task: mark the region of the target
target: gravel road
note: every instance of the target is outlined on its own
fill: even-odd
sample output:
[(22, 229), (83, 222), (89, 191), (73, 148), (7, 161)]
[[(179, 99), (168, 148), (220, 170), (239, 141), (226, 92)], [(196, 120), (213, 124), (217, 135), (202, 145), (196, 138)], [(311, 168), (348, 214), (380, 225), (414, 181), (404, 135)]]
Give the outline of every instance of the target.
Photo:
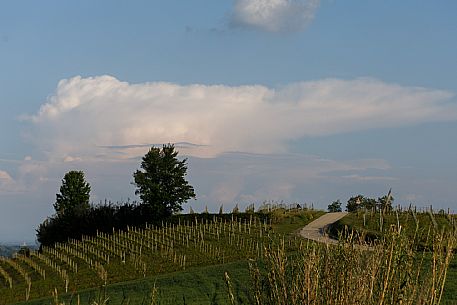
[(337, 221), (342, 218), (348, 214), (347, 212), (337, 212), (335, 213), (328, 213), (322, 216), (310, 223), (299, 231), (300, 235), (305, 238), (329, 244), (336, 244), (337, 240), (329, 238), (324, 231), (325, 227)]

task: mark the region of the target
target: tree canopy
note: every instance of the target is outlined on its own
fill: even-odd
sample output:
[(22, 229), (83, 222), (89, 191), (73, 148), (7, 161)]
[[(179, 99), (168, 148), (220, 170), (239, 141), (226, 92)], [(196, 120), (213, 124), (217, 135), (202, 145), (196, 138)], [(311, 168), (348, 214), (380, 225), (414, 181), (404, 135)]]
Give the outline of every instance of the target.
[(347, 212), (354, 212), (360, 209), (388, 211), (392, 209), (392, 203), (394, 200), (391, 193), (391, 190), (389, 190), (389, 193), (385, 196), (377, 198), (378, 200), (371, 198), (366, 197), (362, 195), (358, 195), (350, 198), (347, 203), (346, 208)]
[(141, 170), (137, 170), (133, 175), (134, 179), (134, 184), (137, 188), (135, 194), (140, 196), (142, 203), (149, 205), (154, 212), (159, 217), (166, 217), (174, 213), (182, 210), (182, 204), (188, 200), (195, 197), (194, 189), (185, 178), (187, 170), (186, 159), (180, 161), (177, 157), (178, 153), (172, 144), (166, 144), (162, 148), (152, 147), (142, 159), (141, 166)]
[(341, 209), (342, 202), (341, 204), (340, 200), (337, 200), (328, 205), (328, 211), (331, 212), (342, 212), (342, 207)]
[(56, 201), (54, 205), (55, 210), (58, 215), (62, 215), (68, 213), (76, 213), (86, 211), (90, 208), (89, 202), (90, 196), (90, 192), (91, 188), (89, 184), (85, 181), (85, 177), (83, 171), (70, 171), (64, 175), (60, 189), (60, 194), (56, 194)]
[(380, 197), (378, 198), (378, 202), (379, 208), (383, 211), (388, 211), (392, 210), (392, 206), (394, 199), (392, 195), (392, 192), (393, 191), (389, 190), (388, 194), (382, 197)]

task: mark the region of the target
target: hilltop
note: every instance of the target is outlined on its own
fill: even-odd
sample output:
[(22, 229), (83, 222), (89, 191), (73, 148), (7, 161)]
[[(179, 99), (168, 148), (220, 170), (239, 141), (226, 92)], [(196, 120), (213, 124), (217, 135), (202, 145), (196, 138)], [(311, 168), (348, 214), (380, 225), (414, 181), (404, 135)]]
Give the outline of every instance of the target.
[[(93, 288), (109, 286), (113, 284), (150, 278), (175, 272), (186, 272), (206, 266), (224, 266), (230, 263), (246, 261), (247, 259), (256, 260), (261, 257), (266, 249), (284, 240), (288, 242), (287, 248), (296, 251), (303, 241), (296, 236), (287, 235), (323, 214), (323, 212), (305, 209), (286, 210), (280, 209), (273, 212), (261, 213), (211, 214), (176, 215), (169, 222), (158, 226), (148, 225), (144, 227), (129, 227), (125, 230), (114, 230), (111, 234), (100, 232), (94, 236), (84, 236), (81, 240), (71, 239), (67, 242), (57, 243), (52, 246), (44, 246), (41, 250), (22, 253), (9, 260), (0, 259), (0, 266), (3, 270), (0, 275), (0, 293), (3, 297), (0, 304), (10, 304), (15, 302), (51, 296), (55, 289), (61, 294)], [(223, 281), (218, 287), (219, 293), (224, 291), (223, 273), (212, 276)], [(242, 266), (243, 272), (249, 274), (246, 264), (234, 264), (236, 272)]]

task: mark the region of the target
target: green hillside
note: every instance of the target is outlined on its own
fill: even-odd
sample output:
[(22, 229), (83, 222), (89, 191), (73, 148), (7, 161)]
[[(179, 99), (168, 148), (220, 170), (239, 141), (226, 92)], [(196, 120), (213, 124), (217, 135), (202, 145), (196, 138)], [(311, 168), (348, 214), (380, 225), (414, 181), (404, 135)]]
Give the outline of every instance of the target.
[[(174, 218), (173, 223), (166, 223), (159, 227), (147, 226), (143, 228), (129, 228), (125, 231), (116, 231), (111, 234), (101, 233), (91, 237), (84, 237), (80, 240), (70, 240), (65, 243), (58, 243), (51, 247), (42, 247), (41, 251), (24, 251), (18, 254), (12, 259), (0, 258), (0, 304), (10, 304), (16, 302), (51, 296), (56, 291), (61, 295), (92, 288), (104, 287), (111, 284), (153, 278), (158, 275), (180, 272), (184, 278), (189, 270), (193, 270), (197, 267), (214, 266), (260, 258), (263, 254), (265, 247), (270, 247), (283, 238), (283, 234), (275, 233), (275, 229), (281, 232), (286, 233), (305, 224), (323, 213), (311, 210), (301, 210), (286, 213), (282, 210), (264, 214), (248, 214), (244, 213), (229, 215), (181, 215)], [(302, 240), (291, 236), (287, 247), (297, 248)], [(223, 280), (223, 275), (215, 275), (219, 280)], [(223, 287), (219, 285), (217, 289), (222, 291)], [(144, 297), (143, 290), (140, 297)]]
[[(334, 227), (346, 230), (337, 246), (330, 246), (307, 241), (292, 233), (324, 213), (320, 211), (301, 209), (290, 210), (278, 209), (271, 212), (213, 215), (207, 214), (179, 215), (159, 227), (130, 228), (110, 234), (102, 233), (78, 241), (72, 240), (36, 251), (22, 251), (12, 259), (0, 259), (0, 304), (43, 305), (102, 305), (199, 304), (304, 304), (379, 304), (382, 298), (382, 304), (456, 304), (457, 261), (453, 257), (456, 240), (454, 215), (435, 216), (425, 213), (407, 216), (408, 212), (366, 215), (354, 213), (344, 218)], [(368, 245), (358, 219), (362, 219), (362, 227), (373, 231)], [(411, 223), (424, 223), (415, 230), (408, 229)], [(424, 244), (424, 233), (430, 238)], [(351, 229), (360, 230), (355, 235)], [(430, 220), (426, 226), (426, 216)]]
[[(369, 243), (381, 240), (395, 227), (401, 227), (402, 233), (412, 240), (415, 239), (415, 250), (420, 253), (423, 252), (427, 254), (425, 258), (430, 264), (433, 259), (430, 253), (436, 246), (436, 232), (444, 232), (455, 235), (457, 231), (457, 219), (456, 215), (446, 213), (442, 210), (437, 213), (429, 209), (416, 210), (415, 208), (410, 208), (405, 210), (394, 210), (382, 213), (366, 210), (361, 210), (350, 214), (338, 221), (328, 228), (329, 234), (337, 239), (342, 232), (357, 232), (359, 237)], [(444, 289), (444, 295), (443, 304), (457, 304), (457, 257), (454, 256), (447, 270), (447, 277)]]
[[(152, 291), (156, 286), (157, 292), (157, 298), (160, 304), (193, 304), (197, 305), (202, 304), (213, 304), (230, 305), (226, 284), (224, 280), (224, 275), (227, 271), (233, 279), (234, 290), (238, 303), (243, 304), (252, 304), (253, 300), (250, 296), (250, 277), (248, 263), (244, 260), (236, 262), (209, 266), (192, 267), (184, 271), (175, 272), (119, 283), (109, 285), (105, 288), (97, 288), (81, 290), (76, 293), (79, 297), (81, 304), (91, 304), (109, 298), (109, 304), (128, 304), (132, 305), (149, 304)], [(25, 302), (18, 303), (15, 305), (45, 305), (54, 304), (54, 298), (43, 298)], [(65, 304), (77, 304), (77, 298), (76, 294), (61, 294), (58, 298), (60, 302), (65, 302)]]

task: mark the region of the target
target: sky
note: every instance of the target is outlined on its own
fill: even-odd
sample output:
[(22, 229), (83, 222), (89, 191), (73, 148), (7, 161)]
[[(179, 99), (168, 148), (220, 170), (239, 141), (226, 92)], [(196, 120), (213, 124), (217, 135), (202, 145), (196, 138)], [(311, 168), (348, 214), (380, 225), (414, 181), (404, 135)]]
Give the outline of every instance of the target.
[(218, 210), (221, 205), (229, 212), (237, 203), (242, 208), (251, 203), (273, 202), (304, 203), (323, 210), (334, 200), (346, 201), (357, 194), (375, 198), (385, 195), (391, 187), (396, 204), (457, 210), (457, 38), (457, 2), (453, 0), (433, 1), (412, 0), (396, 1), (313, 0), (138, 1), (44, 1), (1, 0), (0, 9), (0, 242), (34, 242), (36, 226), (54, 214), (53, 205), (64, 175), (71, 170), (83, 170), (92, 188), (91, 202), (137, 200), (132, 175), (151, 146), (174, 142), (181, 158), (187, 158), (189, 183), (194, 186), (198, 198), (183, 205), (184, 211)]

